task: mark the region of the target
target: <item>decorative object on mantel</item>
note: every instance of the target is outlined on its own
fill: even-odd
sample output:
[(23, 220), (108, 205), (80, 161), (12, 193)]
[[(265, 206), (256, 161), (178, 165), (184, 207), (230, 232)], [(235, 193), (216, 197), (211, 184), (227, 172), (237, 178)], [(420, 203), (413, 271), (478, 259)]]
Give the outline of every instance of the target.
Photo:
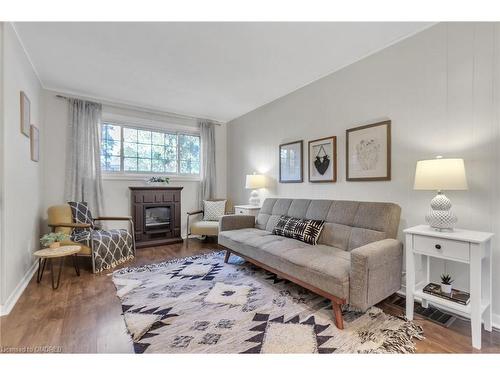
[(391, 120), (385, 121), (349, 129), (346, 130), (346, 181), (382, 181), (391, 180)]
[(431, 209), (425, 218), (427, 223), (433, 228), (437, 230), (452, 230), (457, 221), (457, 217), (451, 210), (452, 206), (451, 202), (442, 192), (442, 190), (467, 190), (468, 186), (467, 184), (465, 168), (463, 159), (446, 159), (439, 156), (435, 159), (418, 161), (416, 168), (414, 187), (415, 190), (437, 190), (437, 194), (431, 201)]
[(169, 177), (161, 176), (153, 176), (146, 180), (146, 182), (148, 185), (155, 186), (164, 186), (168, 185), (170, 180)]
[(22, 91), (20, 93), (20, 125), (21, 133), (25, 135), (26, 137), (30, 137), (30, 127), (31, 123), (30, 112), (30, 101), (26, 94)]
[(37, 162), (39, 161), (39, 131), (37, 127), (31, 124), (30, 129), (30, 148), (31, 160)]
[(249, 204), (253, 206), (260, 206), (260, 200), (258, 190), (265, 187), (265, 175), (255, 174), (250, 175), (246, 175), (246, 180), (245, 189), (252, 189), (249, 200)]
[(54, 232), (43, 235), (40, 239), (41, 246), (48, 247), (51, 249), (54, 249), (60, 247), (61, 242), (69, 239), (69, 237), (67, 234), (60, 232)]
[(422, 328), (418, 324), (384, 313), (380, 308), (372, 307), (363, 313), (345, 306), (343, 313), (346, 329), (340, 331), (332, 321), (331, 304), (326, 299), (295, 284), (286, 282), (275, 275), (233, 256), (229, 264), (224, 263), (224, 252), (215, 252), (206, 254), (115, 271), (112, 278), (122, 305), (123, 317), (136, 353), (296, 353), (414, 353), (416, 340), (424, 339)]
[(292, 142), (279, 145), (279, 183), (299, 183), (303, 182), (303, 140)]
[(308, 154), (309, 165), (308, 168), (309, 182), (336, 182), (337, 178), (337, 159), (336, 140), (336, 136), (332, 136), (315, 140), (309, 141)]

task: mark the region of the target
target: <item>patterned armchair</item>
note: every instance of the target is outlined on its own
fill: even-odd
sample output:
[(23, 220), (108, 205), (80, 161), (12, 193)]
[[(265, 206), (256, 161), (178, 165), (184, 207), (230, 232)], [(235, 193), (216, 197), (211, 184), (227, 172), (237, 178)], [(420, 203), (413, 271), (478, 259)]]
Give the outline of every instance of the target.
[[(213, 221), (203, 220), (204, 210), (197, 210), (195, 211), (187, 212), (187, 229), (186, 238), (189, 238), (190, 235), (211, 236), (218, 236), (219, 228), (219, 221)], [(234, 213), (234, 208), (232, 204), (229, 200), (223, 199), (211, 199), (207, 201), (219, 201), (226, 200), (225, 214), (229, 214)], [(202, 216), (201, 220), (196, 221), (192, 221), (192, 217), (197, 217), (201, 214)]]
[[(112, 268), (119, 264), (135, 257), (135, 242), (132, 218), (128, 216), (120, 217), (99, 217), (93, 218), (85, 202), (68, 202), (68, 204), (48, 207), (48, 224), (51, 228), (53, 232), (61, 232), (70, 236), (70, 239), (62, 242), (62, 245), (78, 245), (82, 248), (77, 255), (91, 257), (93, 273), (97, 273)], [(104, 221), (127, 221), (129, 224), (129, 229), (119, 229), (103, 230), (96, 226), (96, 222), (101, 222)]]

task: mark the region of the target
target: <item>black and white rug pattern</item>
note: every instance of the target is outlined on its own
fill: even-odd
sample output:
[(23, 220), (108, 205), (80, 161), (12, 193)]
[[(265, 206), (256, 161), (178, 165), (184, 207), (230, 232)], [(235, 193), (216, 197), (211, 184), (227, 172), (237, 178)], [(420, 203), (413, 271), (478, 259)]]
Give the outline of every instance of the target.
[(113, 279), (121, 302), (126, 326), (133, 340), (135, 353), (410, 353), (415, 351), (414, 339), (423, 339), (423, 331), (420, 327), (401, 318), (386, 314), (374, 306), (364, 313), (344, 310), (344, 330), (338, 330), (334, 324), (330, 301), (252, 265), (235, 256), (231, 256), (229, 265), (223, 262), (224, 252), (213, 253), (134, 268), (127, 268), (113, 272)]

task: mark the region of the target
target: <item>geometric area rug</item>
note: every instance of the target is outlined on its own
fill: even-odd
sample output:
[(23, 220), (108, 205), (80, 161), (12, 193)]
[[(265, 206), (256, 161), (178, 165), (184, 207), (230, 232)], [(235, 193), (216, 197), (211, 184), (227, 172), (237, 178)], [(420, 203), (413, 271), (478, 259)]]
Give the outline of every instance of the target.
[(119, 269), (113, 273), (113, 279), (122, 307), (125, 323), (134, 343), (135, 353), (338, 353), (413, 353), (415, 349), (414, 339), (424, 339), (421, 327), (400, 317), (392, 316), (373, 306), (366, 312), (352, 311), (347, 306), (343, 308), (344, 329), (340, 330), (335, 327), (330, 301), (303, 288), (232, 255), (229, 264), (224, 263), (224, 252), (219, 251), (140, 267)]

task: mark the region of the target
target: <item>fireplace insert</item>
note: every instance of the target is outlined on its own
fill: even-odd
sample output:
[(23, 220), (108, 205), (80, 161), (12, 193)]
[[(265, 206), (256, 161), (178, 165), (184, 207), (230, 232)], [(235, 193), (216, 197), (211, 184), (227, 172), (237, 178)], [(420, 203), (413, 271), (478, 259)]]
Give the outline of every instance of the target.
[(145, 227), (145, 231), (162, 229), (170, 226), (171, 216), (171, 212), (170, 207), (166, 206), (158, 206), (154, 207), (145, 207), (145, 218), (144, 223)]

